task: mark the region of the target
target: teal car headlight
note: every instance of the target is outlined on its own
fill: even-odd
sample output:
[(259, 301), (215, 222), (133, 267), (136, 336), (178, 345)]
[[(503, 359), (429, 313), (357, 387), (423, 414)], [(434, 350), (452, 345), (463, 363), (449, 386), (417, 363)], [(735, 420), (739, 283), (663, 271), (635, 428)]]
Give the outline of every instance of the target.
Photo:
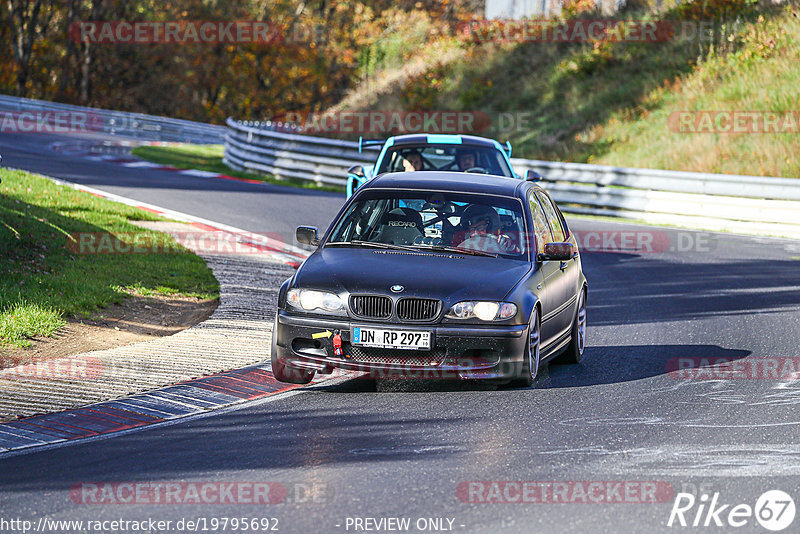
[(344, 311), (344, 304), (338, 295), (330, 292), (314, 290), (296, 288), (288, 291), (286, 299), (289, 306), (306, 311), (320, 310), (325, 312), (336, 313)]

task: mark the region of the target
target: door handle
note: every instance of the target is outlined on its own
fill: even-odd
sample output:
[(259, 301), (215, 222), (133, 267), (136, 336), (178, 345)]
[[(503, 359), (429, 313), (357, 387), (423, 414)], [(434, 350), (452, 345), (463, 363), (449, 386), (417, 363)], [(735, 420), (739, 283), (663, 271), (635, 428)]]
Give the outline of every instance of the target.
[(537, 289), (540, 290), (542, 289), (542, 284), (540, 283), (537, 285)]

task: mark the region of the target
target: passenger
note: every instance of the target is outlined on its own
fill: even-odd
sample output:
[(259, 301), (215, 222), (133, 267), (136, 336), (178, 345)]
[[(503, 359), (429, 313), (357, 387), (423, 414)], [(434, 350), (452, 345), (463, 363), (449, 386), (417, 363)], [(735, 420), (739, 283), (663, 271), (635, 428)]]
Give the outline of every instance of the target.
[(405, 171), (408, 172), (419, 171), (423, 169), (423, 160), (421, 154), (416, 150), (412, 150), (405, 153), (403, 157), (403, 166)]

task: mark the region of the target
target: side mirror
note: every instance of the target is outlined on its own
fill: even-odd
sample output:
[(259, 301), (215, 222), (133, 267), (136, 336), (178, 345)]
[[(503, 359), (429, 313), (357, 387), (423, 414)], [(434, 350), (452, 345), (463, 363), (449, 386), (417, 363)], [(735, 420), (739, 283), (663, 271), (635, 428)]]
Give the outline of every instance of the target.
[(296, 238), (299, 243), (314, 246), (318, 246), (319, 244), (318, 231), (316, 227), (306, 226), (299, 226), (296, 230)]
[(525, 175), (525, 179), (526, 181), (537, 182), (541, 180), (542, 176), (538, 173), (532, 169), (528, 169)]
[(549, 243), (546, 243), (544, 247), (544, 253), (538, 254), (537, 259), (539, 261), (567, 261), (573, 258), (576, 252), (574, 245), (568, 242), (553, 242)]
[(365, 173), (364, 169), (362, 165), (354, 165), (349, 168), (347, 172), (351, 174), (360, 178), (365, 178)]

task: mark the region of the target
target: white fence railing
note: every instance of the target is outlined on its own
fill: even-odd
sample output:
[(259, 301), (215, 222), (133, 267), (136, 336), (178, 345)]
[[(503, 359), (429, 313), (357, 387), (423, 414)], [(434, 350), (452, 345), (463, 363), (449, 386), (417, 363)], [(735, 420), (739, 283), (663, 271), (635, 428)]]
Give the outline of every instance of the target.
[[(68, 126), (72, 117), (46, 116), (48, 112), (64, 114), (70, 113), (86, 120), (78, 123), (79, 127), (72, 129), (71, 133), (100, 132), (125, 138), (145, 141), (182, 142), (202, 144), (222, 143), (227, 129), (223, 126), (213, 125), (185, 120), (162, 117), (139, 113), (123, 112), (15, 97), (6, 95), (0, 95), (0, 112), (18, 117), (23, 120), (9, 121), (23, 134), (28, 126), (39, 131), (48, 131), (48, 127), (65, 120)], [(28, 119), (23, 114), (32, 115)]]
[(235, 169), (273, 174), (277, 178), (294, 178), (336, 185), (345, 185), (348, 167), (357, 164), (371, 164), (376, 161), (378, 150), (370, 147), (359, 154), (357, 142), (338, 140), (298, 134), (287, 128), (282, 132), (280, 126), (267, 123), (256, 124), (228, 119), (227, 123), (229, 127), (225, 140), (224, 162)]
[(659, 224), (675, 225), (751, 234), (774, 235), (800, 238), (800, 179), (685, 172), (515, 159), (511, 159), (516, 171), (521, 173), (531, 168), (542, 175), (547, 189), (565, 212), (637, 219)]
[[(512, 159), (515, 171), (522, 176), (527, 169), (533, 169), (543, 176), (542, 183), (565, 212), (635, 219), (655, 223), (752, 234), (773, 235), (800, 238), (800, 179), (684, 172), (519, 159)], [(343, 185), (346, 181), (346, 169), (355, 164), (374, 163), (377, 152), (373, 149), (358, 153), (358, 143), (297, 134), (290, 129), (267, 123), (249, 123), (227, 119), (228, 130), (225, 140), (225, 162), (233, 168), (331, 184)]]

